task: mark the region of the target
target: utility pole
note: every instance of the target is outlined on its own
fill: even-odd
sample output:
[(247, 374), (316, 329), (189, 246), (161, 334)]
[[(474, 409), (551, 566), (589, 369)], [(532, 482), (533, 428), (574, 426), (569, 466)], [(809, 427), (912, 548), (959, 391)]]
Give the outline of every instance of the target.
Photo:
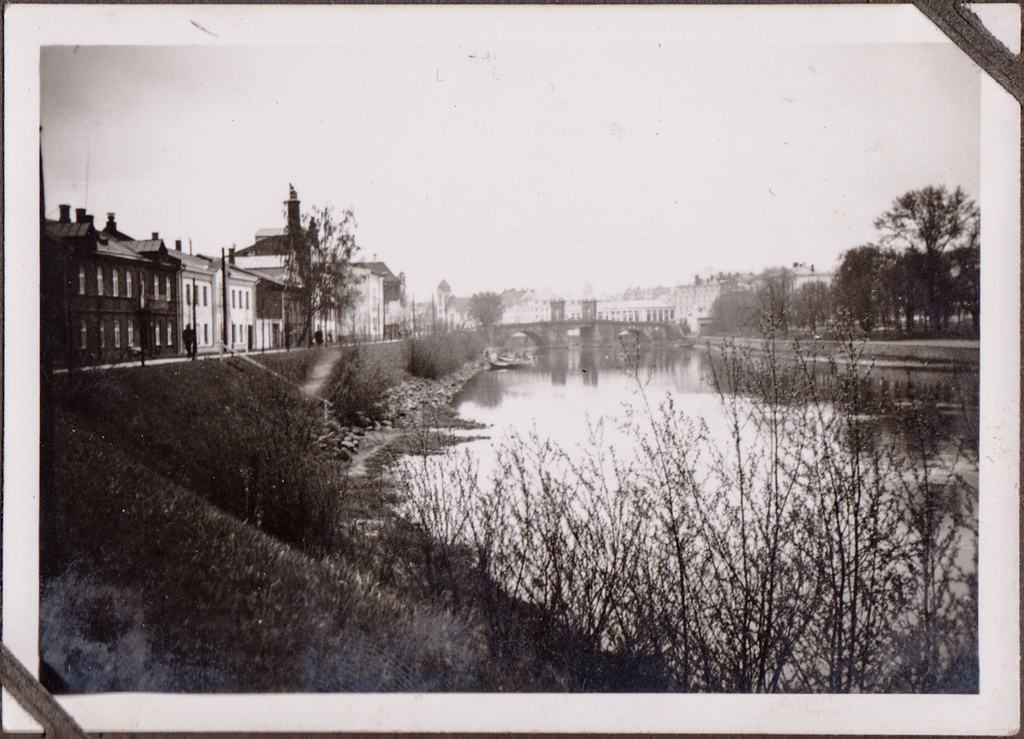
[(225, 349), (229, 349), (228, 340), (228, 307), (227, 292), (228, 288), (226, 256), (225, 249), (222, 247), (221, 267), (222, 265), (222, 345)]
[[(192, 304), (191, 309), (192, 316), (193, 346), (188, 347), (188, 351), (192, 356), (193, 361), (198, 350), (194, 349), (198, 343), (198, 336), (196, 318), (196, 305), (197, 301), (196, 284), (194, 276), (192, 279), (192, 289), (191, 300)], [(191, 239), (190, 241), (190, 252), (191, 250)]]

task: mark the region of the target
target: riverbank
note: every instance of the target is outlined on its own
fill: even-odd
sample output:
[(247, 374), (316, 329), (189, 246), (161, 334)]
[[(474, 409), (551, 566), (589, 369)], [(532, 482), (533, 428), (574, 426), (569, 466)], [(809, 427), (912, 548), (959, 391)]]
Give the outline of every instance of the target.
[(429, 429), (478, 428), (478, 425), (457, 418), (450, 405), (454, 396), (469, 379), (488, 367), (484, 358), (466, 363), (454, 372), (435, 380), (413, 377), (405, 379), (384, 393), (382, 415), (377, 420), (362, 416), (356, 424), (344, 425), (329, 421), (327, 430), (316, 442), (326, 451), (331, 451), (344, 461), (352, 464), (349, 475), (360, 476), (366, 474), (366, 464), (370, 456), (383, 454), (400, 436), (413, 432), (420, 434)]
[[(980, 362), (980, 342), (975, 340), (949, 340), (934, 339), (924, 340), (864, 341), (862, 360), (877, 363), (882, 366), (922, 366), (977, 367)], [(731, 342), (735, 346), (756, 351), (763, 348), (764, 340), (759, 338), (706, 336), (689, 339), (690, 346), (701, 347), (709, 346), (722, 347)], [(818, 356), (841, 357), (841, 342), (824, 339), (814, 340), (801, 338), (800, 345), (804, 351), (811, 351)], [(791, 351), (792, 342), (785, 338), (780, 345), (784, 350)]]
[[(429, 381), (408, 377), (387, 391), (389, 413), (365, 427), (342, 427), (325, 412), (325, 403), (302, 391), (308, 372), (322, 360), (316, 349), (272, 357), (265, 368), (240, 359), (89, 372), (60, 378), (43, 399), (45, 463), (41, 472), (41, 651), (48, 688), (59, 693), (119, 691), (412, 691), (500, 689), (500, 676), (488, 673), (486, 655), (468, 623), (430, 601), (417, 577), (420, 540), (397, 515), (398, 494), (381, 472), (392, 457), (420, 448), (424, 437), (441, 449), (452, 413), (448, 400), (482, 365), (469, 363), (453, 375)], [(349, 438), (349, 459), (337, 451)]]

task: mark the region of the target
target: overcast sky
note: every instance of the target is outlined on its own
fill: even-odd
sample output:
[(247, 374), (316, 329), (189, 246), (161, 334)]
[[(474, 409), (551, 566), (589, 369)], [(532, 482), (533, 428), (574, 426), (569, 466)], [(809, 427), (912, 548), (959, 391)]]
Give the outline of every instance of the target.
[(976, 67), (951, 44), (697, 44), (668, 41), (652, 33), (584, 43), (485, 43), (433, 41), (335, 46), (47, 47), (41, 56), (41, 106), (47, 213), (55, 219), (59, 202), (90, 209), (99, 224), (113, 210), (121, 230), (139, 238), (157, 230), (170, 246), (179, 238), (199, 252), (218, 256), (222, 247), (249, 245), (258, 228), (280, 227), (290, 182), (304, 204), (354, 209), (363, 258), (377, 257), (407, 275), (408, 289), (422, 299), (444, 278), (457, 295), (514, 287), (550, 288), (567, 296), (690, 282), (696, 272), (750, 270), (799, 261), (830, 269), (844, 250), (873, 239), (872, 220), (904, 191), (930, 184), (959, 185), (979, 197), (979, 76)]

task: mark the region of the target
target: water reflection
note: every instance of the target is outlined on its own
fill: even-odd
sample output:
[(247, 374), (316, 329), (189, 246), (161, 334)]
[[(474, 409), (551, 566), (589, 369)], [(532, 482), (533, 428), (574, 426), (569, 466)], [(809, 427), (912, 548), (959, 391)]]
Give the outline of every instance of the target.
[[(587, 419), (621, 415), (623, 403), (634, 403), (641, 389), (649, 400), (657, 403), (670, 391), (679, 406), (700, 417), (714, 412), (714, 392), (710, 383), (711, 367), (703, 349), (689, 348), (644, 352), (638, 366), (631, 373), (622, 353), (610, 347), (577, 347), (549, 351), (540, 355), (534, 367), (484, 372), (473, 378), (455, 398), (455, 407), (462, 416), (500, 427), (527, 430), (535, 427), (561, 441), (577, 440), (585, 431)], [(874, 366), (863, 390), (897, 404), (922, 403), (970, 418), (976, 418), (978, 401), (978, 373), (928, 367)], [(828, 370), (827, 363), (821, 362), (816, 373), (823, 382)], [(558, 431), (576, 425), (566, 440)]]

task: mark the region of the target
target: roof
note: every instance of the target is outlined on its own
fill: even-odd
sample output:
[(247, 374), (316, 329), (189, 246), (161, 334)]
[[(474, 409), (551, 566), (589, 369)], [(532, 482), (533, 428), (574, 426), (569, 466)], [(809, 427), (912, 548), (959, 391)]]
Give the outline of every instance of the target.
[(199, 271), (214, 271), (219, 266), (212, 258), (201, 255), (193, 255), (175, 250), (167, 253), (179, 260), (184, 268)]
[(267, 237), (282, 236), (286, 234), (286, 230), (283, 226), (279, 228), (266, 228), (260, 229), (256, 232), (255, 239), (257, 242)]
[(459, 312), (468, 312), (470, 306), (471, 298), (456, 297), (452, 295), (447, 302), (447, 307), (451, 310)]
[(527, 290), (507, 289), (501, 293), (502, 304), (506, 308), (517, 304), (523, 300), (529, 292)]
[(248, 269), (284, 269), (284, 264), (282, 258), (284, 255), (240, 255), (236, 252), (235, 259), (236, 266)]
[(242, 249), (236, 250), (236, 258), (240, 256), (254, 256), (285, 255), (290, 253), (292, 249), (291, 244), (291, 239), (285, 234), (273, 235), (261, 238), (254, 244)]
[(160, 239), (154, 240), (131, 240), (116, 242), (119, 244), (129, 248), (138, 253), (150, 253), (159, 252), (166, 249), (164, 242)]
[(101, 233), (102, 235), (111, 240), (118, 241), (133, 241), (132, 237), (129, 236), (120, 231), (115, 228), (111, 228), (108, 222)]
[(46, 220), (46, 229), (47, 233), (56, 238), (60, 239), (84, 237), (96, 232), (93, 225), (87, 222), (63, 222)]
[(97, 253), (103, 254), (136, 260), (143, 260), (143, 257), (137, 252), (127, 247), (123, 242), (99, 241), (96, 249)]
[(241, 273), (258, 278), (260, 280), (282, 287), (286, 287), (287, 283), (283, 274), (278, 275), (266, 270), (249, 269), (240, 267), (236, 265), (231, 268), (231, 271)]
[(247, 278), (251, 278), (254, 282), (258, 279), (264, 277), (258, 273), (248, 270), (242, 269), (233, 265), (228, 265), (228, 275), (229, 279), (236, 277)]
[(451, 292), (451, 289), (449, 285), (446, 280), (442, 280), (439, 284), (437, 290), (439, 292)]
[[(383, 277), (387, 281), (394, 281), (398, 282), (399, 278), (394, 275), (384, 262), (378, 261), (372, 262), (356, 262), (351, 265), (354, 267), (362, 267), (368, 270), (373, 274)], [(446, 283), (441, 283), (445, 285)]]

